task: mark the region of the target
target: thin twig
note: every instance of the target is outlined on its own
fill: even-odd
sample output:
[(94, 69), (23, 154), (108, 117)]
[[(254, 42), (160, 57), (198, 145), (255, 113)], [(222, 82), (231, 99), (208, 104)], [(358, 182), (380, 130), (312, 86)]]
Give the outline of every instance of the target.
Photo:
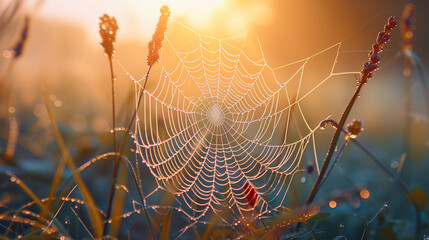
[(364, 240), (365, 234), (366, 236), (367, 229), (370, 223), (371, 224), (374, 220), (381, 212), (384, 208), (388, 206), (386, 203), (385, 203), (373, 217), (371, 220), (365, 223), (366, 225), (362, 235), (361, 240)]

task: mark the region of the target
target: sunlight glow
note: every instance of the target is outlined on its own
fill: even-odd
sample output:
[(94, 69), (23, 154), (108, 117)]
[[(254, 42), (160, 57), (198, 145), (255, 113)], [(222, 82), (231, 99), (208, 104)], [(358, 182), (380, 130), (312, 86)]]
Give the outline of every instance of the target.
[(162, 0), (158, 1), (140, 0), (125, 0), (120, 2), (113, 0), (93, 0), (89, 1), (81, 0), (67, 1), (45, 0), (39, 12), (40, 16), (54, 18), (73, 23), (85, 28), (88, 35), (96, 39), (99, 39), (98, 26), (99, 17), (106, 13), (116, 18), (120, 27), (119, 38), (133, 38), (138, 39), (151, 37), (159, 16), (159, 9), (164, 5), (168, 5), (171, 11), (172, 19), (175, 19), (189, 26), (191, 28), (203, 32), (208, 29), (218, 32), (230, 33), (231, 35), (240, 34), (247, 31), (252, 24), (265, 24), (270, 21), (270, 9), (269, 0), (259, 1), (250, 1), (244, 4), (240, 2), (224, 0)]
[(174, 0), (164, 0), (160, 2), (164, 5), (168, 5), (172, 11), (173, 15), (184, 17), (190, 23), (199, 27), (207, 27), (210, 22), (210, 20), (216, 10), (221, 7), (224, 0), (184, 0), (180, 1)]
[(189, 8), (192, 8), (197, 9), (195, 8), (204, 9), (210, 9), (215, 8), (221, 5), (224, 1), (225, 0), (184, 0), (180, 1), (174, 0), (164, 0), (165, 4), (169, 5), (172, 8), (176, 8), (176, 10), (182, 9), (183, 10), (189, 10)]

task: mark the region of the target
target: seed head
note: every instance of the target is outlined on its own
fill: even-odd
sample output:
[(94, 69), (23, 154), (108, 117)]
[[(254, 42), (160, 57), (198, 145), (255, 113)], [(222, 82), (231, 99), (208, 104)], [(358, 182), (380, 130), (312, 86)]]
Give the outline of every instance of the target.
[(114, 48), (116, 40), (116, 35), (118, 28), (117, 22), (115, 18), (110, 16), (106, 14), (104, 14), (100, 19), (99, 28), (99, 32), (102, 39), (101, 46), (103, 47), (106, 54), (109, 58), (111, 60), (115, 54), (115, 50)]
[(351, 135), (350, 137), (352, 138), (356, 138), (364, 129), (362, 127), (362, 123), (361, 121), (357, 119), (354, 119), (346, 126), (348, 131)]
[(154, 32), (152, 40), (149, 42), (148, 47), (148, 53), (147, 62), (149, 67), (150, 67), (154, 66), (152, 65), (158, 62), (160, 57), (160, 53), (159, 52), (162, 47), (162, 41), (163, 43), (165, 33), (167, 29), (167, 24), (171, 13), (168, 6), (165, 5), (160, 8), (161, 15), (157, 24), (155, 32)]
[(395, 17), (390, 17), (388, 20), (387, 24), (384, 26), (384, 30), (378, 33), (375, 43), (373, 44), (371, 52), (369, 53), (369, 57), (367, 61), (364, 62), (362, 72), (361, 70), (361, 75), (359, 79), (358, 84), (367, 83), (368, 79), (372, 77), (373, 72), (377, 70), (379, 68), (378, 63), (380, 62), (380, 58), (379, 55), (382, 50), (384, 46), (390, 39), (390, 34), (393, 29), (397, 26), (397, 23)]

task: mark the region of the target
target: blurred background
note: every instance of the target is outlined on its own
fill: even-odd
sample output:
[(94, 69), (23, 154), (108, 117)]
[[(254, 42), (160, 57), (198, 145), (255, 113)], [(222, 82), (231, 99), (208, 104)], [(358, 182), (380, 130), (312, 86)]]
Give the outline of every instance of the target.
[[(306, 58), (338, 43), (342, 43), (335, 72), (359, 72), (376, 35), (385, 22), (388, 16), (394, 15), (400, 17), (407, 1), (365, 1), (345, 3), (333, 0), (323, 2), (305, 1), (277, 1), (273, 0), (259, 1), (222, 0), (210, 1), (159, 1), (155, 3), (142, 1), (85, 1), (43, 1), (29, 0), (21, 2), (19, 11), (5, 29), (0, 41), (4, 49), (12, 46), (19, 38), (23, 24), (24, 16), (29, 16), (31, 24), (24, 50), (25, 56), (17, 61), (16, 68), (11, 74), (11, 79), (18, 86), (20, 102), (32, 106), (40, 96), (39, 91), (41, 78), (51, 89), (60, 88), (69, 89), (78, 87), (79, 91), (53, 91), (53, 95), (61, 95), (63, 100), (66, 96), (80, 102), (109, 100), (109, 85), (105, 84), (110, 74), (106, 69), (108, 65), (99, 45), (98, 23), (100, 15), (107, 13), (117, 18), (120, 29), (117, 38), (117, 59), (133, 77), (139, 78), (146, 72), (146, 49), (158, 19), (160, 6), (166, 4), (170, 6), (173, 18), (200, 33), (210, 34), (220, 38), (246, 34), (248, 40), (258, 37), (268, 65), (272, 67), (280, 66)], [(395, 30), (392, 41), (382, 57), (382, 70), (376, 74), (378, 80), (371, 82), (372, 87), (365, 90), (365, 96), (355, 110), (360, 118), (371, 117), (378, 121), (367, 121), (376, 126), (403, 113), (403, 108), (399, 106), (404, 98), (401, 81), (397, 78), (402, 61), (398, 54), (401, 47), (401, 30)], [(424, 65), (429, 54), (425, 44), (429, 38), (426, 33), (428, 22), (424, 13), (428, 8), (428, 1), (416, 1), (414, 48)], [(353, 79), (345, 79), (336, 83), (338, 89), (336, 93), (348, 98), (354, 89)], [(70, 114), (84, 114), (77, 109), (71, 110), (80, 104), (73, 104), (73, 106), (62, 106)], [(97, 107), (100, 114), (109, 109), (108, 103)], [(338, 114), (344, 107), (338, 102), (340, 108), (329, 111), (328, 114)], [(183, 37), (168, 35), (168, 38), (173, 41), (183, 41)], [(13, 1), (6, 0), (1, 3), (2, 10)], [(318, 78), (317, 71), (309, 69), (308, 74)], [(370, 104), (381, 94), (386, 96), (376, 100), (381, 104)], [(118, 88), (124, 86), (124, 92), (129, 87), (125, 84), (118, 84)], [(4, 69), (9, 59), (2, 59)], [(88, 97), (76, 97), (76, 92)], [(422, 100), (416, 97), (417, 107)], [(125, 83), (129, 82), (127, 78), (119, 80)], [(415, 85), (417, 95), (421, 95)], [(244, 49), (250, 51), (259, 49)]]
[[(0, 27), (0, 77), (8, 81), (7, 93), (11, 97), (0, 102), (1, 136), (1, 149), (5, 151), (10, 134), (10, 113), (15, 114), (20, 143), (15, 152), (15, 168), (23, 170), (29, 180), (47, 171), (53, 174), (60, 153), (55, 145), (42, 96), (42, 86), (47, 90), (50, 100), (55, 107), (55, 117), (77, 164), (81, 165), (93, 157), (109, 151), (110, 140), (110, 75), (108, 62), (100, 45), (98, 18), (106, 12), (117, 19), (119, 27), (116, 44), (116, 67), (124, 66), (127, 72), (117, 70), (118, 106), (129, 106), (119, 110), (117, 126), (125, 126), (132, 110), (133, 84), (126, 72), (139, 79), (146, 73), (147, 44), (151, 38), (158, 20), (160, 7), (166, 4), (170, 7), (173, 19), (180, 24), (171, 24), (166, 36), (174, 43), (188, 40), (176, 28), (192, 28), (197, 33), (213, 35), (218, 38), (241, 36), (259, 43), (245, 50), (256, 55), (261, 53), (269, 66), (274, 68), (307, 58), (339, 43), (340, 48), (314, 59), (305, 71), (304, 81), (309, 84), (317, 83), (329, 73), (333, 55), (339, 53), (334, 72), (359, 72), (377, 35), (389, 16), (397, 16), (399, 20), (407, 3), (415, 4), (414, 53), (419, 57), (426, 75), (429, 62), (429, 1), (371, 0), (354, 1), (334, 0), (319, 1), (301, 0), (288, 1), (276, 0), (175, 0), (157, 1), (135, 0), (1, 0), (0, 11), (3, 17), (8, 16), (12, 6), (16, 6), (13, 17)], [(365, 130), (359, 139), (410, 186), (428, 187), (427, 179), (429, 138), (427, 112), (421, 80), (417, 67), (411, 67), (411, 108), (407, 108), (407, 87), (403, 77), (404, 62), (401, 31), (398, 27), (392, 34), (392, 39), (381, 55), (380, 69), (365, 87), (349, 118), (360, 118)], [(319, 226), (329, 239), (338, 235), (359, 236), (363, 229), (363, 223), (353, 216), (354, 212), (370, 219), (386, 201), (390, 206), (385, 212), (398, 232), (413, 233), (414, 213), (404, 194), (398, 191), (392, 180), (386, 175), (361, 151), (352, 144), (347, 148), (341, 161), (317, 198), (326, 199), (335, 191), (348, 191), (356, 185), (366, 186), (371, 193), (370, 201), (357, 204), (347, 203), (330, 210), (334, 214)], [(352, 75), (331, 78), (313, 93), (304, 106), (308, 120), (314, 126), (327, 117), (339, 119), (356, 87), (356, 78)], [(333, 130), (316, 131), (317, 161), (321, 164), (326, 153)], [(26, 16), (29, 20), (28, 35), (22, 54), (13, 64), (8, 50), (20, 39)], [(315, 174), (305, 174), (297, 184), (301, 189), (300, 201), (304, 200), (316, 178)], [(110, 166), (103, 166), (99, 169), (109, 174), (98, 174), (99, 178), (90, 180), (90, 185), (95, 189), (110, 180)], [(303, 155), (302, 168), (315, 162), (311, 148)], [(374, 240), (387, 224), (379, 222), (374, 224)], [(49, 185), (50, 178), (36, 180)], [(422, 215), (424, 223), (428, 226), (428, 215)], [(5, 199), (7, 187), (0, 194)], [(149, 80), (148, 89), (156, 85)], [(101, 194), (97, 197), (100, 202), (105, 196)], [(47, 190), (41, 189), (40, 195), (46, 194)], [(169, 57), (162, 54), (161, 59)]]

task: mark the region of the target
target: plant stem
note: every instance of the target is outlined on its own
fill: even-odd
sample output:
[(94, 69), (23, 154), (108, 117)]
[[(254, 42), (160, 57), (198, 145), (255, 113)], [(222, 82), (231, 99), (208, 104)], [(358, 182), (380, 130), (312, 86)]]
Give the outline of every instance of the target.
[(381, 212), (386, 206), (387, 208), (387, 206), (386, 202), (374, 216), (370, 221), (366, 222), (365, 228), (362, 235), (361, 240), (364, 240), (367, 230), (368, 227)]
[[(126, 136), (124, 136), (121, 142), (117, 156), (115, 162), (113, 172), (111, 188), (108, 200), (108, 205), (106, 213), (106, 221), (104, 226), (103, 235), (103, 236), (106, 235), (108, 227), (108, 221), (110, 217), (113, 199), (114, 198), (116, 181), (120, 160), (122, 156), (127, 140)], [(131, 118), (126, 130), (127, 134), (130, 130), (136, 117), (138, 109), (140, 105), (142, 98), (148, 79), (150, 73), (151, 67), (149, 67), (145, 76), (145, 80), (143, 86), (140, 91), (139, 94), (137, 103), (132, 118)], [(143, 208), (144, 214), (145, 212), (145, 217), (149, 224), (153, 239), (156, 239), (156, 236), (145, 208)]]
[(115, 152), (117, 151), (116, 146), (116, 122), (115, 118), (116, 114), (115, 101), (115, 78), (116, 78), (114, 74), (113, 67), (112, 58), (109, 58), (109, 62), (111, 78), (111, 82), (112, 98), (112, 124), (113, 142), (113, 151)]
[(365, 82), (366, 81), (361, 81), (361, 82), (358, 86), (354, 94), (342, 115), (339, 124), (338, 123), (339, 127), (336, 130), (332, 139), (331, 142), (328, 152), (326, 156), (322, 167), (319, 175), (306, 201), (307, 205), (311, 204), (315, 197), (319, 189), (319, 187), (327, 169), (334, 152), (342, 129), (344, 126), (348, 116), (354, 104), (359, 96), (361, 90)]
[(333, 163), (323, 178), (319, 186), (319, 190), (325, 182), (327, 178), (330, 174), (332, 171), (334, 167), (341, 157), (343, 152), (344, 152), (345, 147), (347, 146), (348, 140), (342, 145), (342, 146), (338, 152), (337, 156), (334, 161)]

